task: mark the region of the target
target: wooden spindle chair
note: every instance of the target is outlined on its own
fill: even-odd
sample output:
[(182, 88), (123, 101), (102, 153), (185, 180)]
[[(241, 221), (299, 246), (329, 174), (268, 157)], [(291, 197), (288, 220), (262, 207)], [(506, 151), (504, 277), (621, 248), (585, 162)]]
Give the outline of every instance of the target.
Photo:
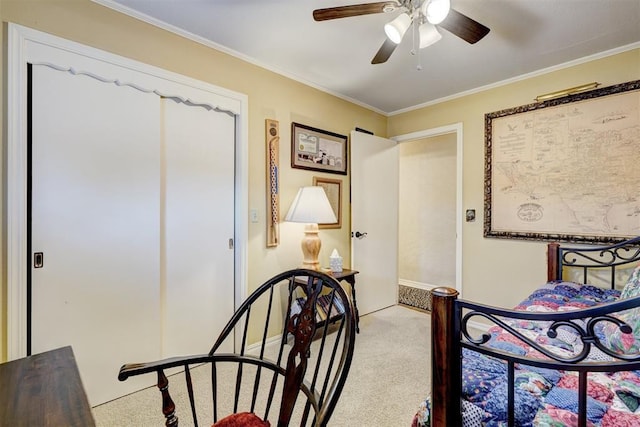
[[(333, 412), (346, 380), (354, 351), (355, 325), (351, 303), (339, 283), (327, 274), (311, 270), (297, 269), (281, 273), (270, 279), (253, 292), (234, 314), (208, 354), (170, 358), (155, 362), (128, 364), (121, 367), (118, 377), (122, 382), (132, 376), (155, 372), (162, 399), (162, 408), (166, 426), (178, 426), (178, 412), (174, 401), (188, 400), (193, 426), (212, 424), (217, 427), (254, 426), (326, 426)], [(169, 378), (173, 379), (184, 375), (184, 386), (173, 393), (183, 393), (174, 400), (169, 391)], [(182, 374), (170, 374), (177, 370)]]

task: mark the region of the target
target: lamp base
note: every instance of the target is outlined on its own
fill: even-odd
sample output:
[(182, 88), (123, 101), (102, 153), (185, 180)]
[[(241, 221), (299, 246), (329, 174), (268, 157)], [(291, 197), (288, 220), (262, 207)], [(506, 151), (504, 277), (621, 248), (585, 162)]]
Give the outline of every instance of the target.
[(318, 258), (321, 246), (321, 241), (318, 235), (319, 230), (316, 222), (305, 226), (305, 235), (301, 242), (301, 246), (303, 254), (303, 262), (302, 267), (307, 269), (316, 270), (320, 270), (320, 265)]

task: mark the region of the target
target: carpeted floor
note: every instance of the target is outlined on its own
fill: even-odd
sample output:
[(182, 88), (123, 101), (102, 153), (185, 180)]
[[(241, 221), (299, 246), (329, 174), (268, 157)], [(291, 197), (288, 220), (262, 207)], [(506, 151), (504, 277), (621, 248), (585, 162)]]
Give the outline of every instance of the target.
[[(429, 314), (419, 310), (397, 305), (360, 317), (360, 333), (356, 337), (356, 346), (352, 365), (347, 382), (333, 416), (329, 424), (336, 427), (349, 426), (408, 427), (419, 404), (427, 395), (430, 385), (430, 356), (429, 345), (430, 337)], [(93, 408), (97, 426), (124, 426), (149, 427), (162, 425), (165, 420), (160, 410), (161, 402), (159, 390), (153, 387)], [(173, 396), (180, 408), (179, 396)], [(187, 416), (181, 419), (186, 422)]]

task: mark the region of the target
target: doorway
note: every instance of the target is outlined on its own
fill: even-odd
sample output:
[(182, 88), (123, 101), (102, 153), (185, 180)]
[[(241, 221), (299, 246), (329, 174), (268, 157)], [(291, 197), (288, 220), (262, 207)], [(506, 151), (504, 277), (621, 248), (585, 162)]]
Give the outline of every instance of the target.
[[(462, 155), (463, 134), (462, 123), (454, 124), (393, 137), (387, 140), (358, 132), (351, 132), (351, 192), (352, 260), (353, 268), (367, 270), (366, 274), (383, 278), (382, 284), (378, 289), (362, 287), (359, 293), (359, 300), (373, 299), (385, 294), (386, 307), (398, 301), (398, 236), (397, 231), (399, 207), (398, 197), (399, 187), (398, 183), (399, 175), (398, 166), (399, 146), (427, 139), (442, 137), (450, 144), (455, 144), (453, 165), (447, 166), (451, 175), (448, 191), (454, 193), (455, 201), (447, 214), (455, 218), (455, 233), (446, 238), (454, 241), (453, 249), (449, 249), (448, 259), (454, 263), (454, 276), (449, 275), (445, 285), (454, 286), (461, 293), (462, 263)], [(422, 294), (428, 299), (430, 286), (416, 287), (417, 282), (407, 287), (410, 291)], [(378, 217), (384, 219), (380, 224), (366, 223), (366, 219), (374, 219)], [(367, 261), (366, 268), (359, 265), (364, 257)], [(389, 255), (383, 255), (387, 249), (394, 249)], [(354, 237), (357, 231), (361, 232), (359, 238)], [(387, 234), (393, 230), (393, 237)], [(374, 308), (383, 308), (383, 304)], [(453, 147), (449, 145), (450, 153)], [(394, 293), (388, 294), (388, 289)], [(381, 237), (376, 240), (378, 233)], [(367, 309), (360, 312), (372, 311)]]
[(418, 132), (393, 138), (399, 142), (400, 175), (399, 184), (399, 229), (398, 302), (430, 310), (430, 290), (439, 286), (454, 287), (461, 291), (461, 251), (462, 149), (462, 125), (450, 126)]

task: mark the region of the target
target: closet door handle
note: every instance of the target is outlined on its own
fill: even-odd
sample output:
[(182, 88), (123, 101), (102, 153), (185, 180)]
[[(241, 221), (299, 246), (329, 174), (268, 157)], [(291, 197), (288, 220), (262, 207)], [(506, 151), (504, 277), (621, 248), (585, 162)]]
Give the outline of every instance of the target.
[[(367, 233), (368, 232), (362, 232), (356, 231), (355, 233), (355, 237), (359, 239), (366, 237)], [(352, 234), (352, 238), (354, 236), (353, 232)]]
[(34, 252), (33, 263), (33, 267), (36, 268), (42, 268), (43, 266), (43, 252), (36, 252), (35, 254)]

